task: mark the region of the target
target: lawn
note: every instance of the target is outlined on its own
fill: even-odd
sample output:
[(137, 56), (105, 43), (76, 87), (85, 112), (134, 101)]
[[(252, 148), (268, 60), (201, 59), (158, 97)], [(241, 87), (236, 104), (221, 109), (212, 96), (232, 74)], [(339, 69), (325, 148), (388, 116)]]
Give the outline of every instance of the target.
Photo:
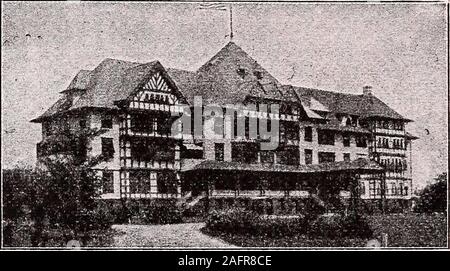
[[(374, 232), (376, 238), (380, 239), (381, 233), (388, 233), (388, 247), (447, 247), (447, 217), (443, 214), (392, 214), (390, 215), (379, 215), (368, 217), (369, 223)], [(292, 237), (276, 238), (270, 238), (263, 236), (243, 235), (213, 232), (203, 229), (204, 233), (217, 237), (233, 245), (245, 247), (364, 247), (368, 240), (359, 238), (351, 239), (338, 239), (310, 238), (306, 235), (301, 235)]]
[(383, 215), (373, 216), (370, 219), (370, 223), (375, 232), (376, 235), (380, 235), (383, 232), (388, 234), (388, 245), (391, 247), (447, 247), (447, 217), (443, 214), (400, 214), (396, 215), (382, 216)]

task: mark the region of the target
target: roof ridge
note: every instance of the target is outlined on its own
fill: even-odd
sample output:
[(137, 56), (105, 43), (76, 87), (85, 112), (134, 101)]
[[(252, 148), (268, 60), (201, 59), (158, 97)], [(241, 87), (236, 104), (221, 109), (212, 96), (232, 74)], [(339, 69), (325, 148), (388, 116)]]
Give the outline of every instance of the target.
[[(328, 93), (340, 95), (355, 96), (366, 97), (362, 95), (364, 94), (357, 94), (341, 92), (329, 90), (327, 90), (316, 88), (306, 87), (300, 86), (296, 86), (289, 84), (284, 84), (281, 86), (288, 87), (293, 87), (295, 91), (296, 88), (300, 88), (313, 91), (317, 91), (326, 92)], [(376, 96), (372, 94), (371, 96)]]

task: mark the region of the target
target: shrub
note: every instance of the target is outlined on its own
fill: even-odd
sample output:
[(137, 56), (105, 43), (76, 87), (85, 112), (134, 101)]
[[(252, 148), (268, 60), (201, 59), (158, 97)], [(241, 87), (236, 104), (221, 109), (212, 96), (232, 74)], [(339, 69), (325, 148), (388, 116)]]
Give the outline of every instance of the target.
[(272, 218), (268, 216), (261, 216), (255, 212), (250, 211), (238, 208), (235, 208), (224, 211), (212, 211), (208, 217), (206, 223), (206, 228), (213, 231), (240, 234), (257, 235), (271, 237), (292, 236), (292, 235), (304, 233), (306, 228), (306, 220), (298, 217), (290, 218)]
[(176, 200), (172, 199), (159, 199), (157, 200), (153, 200), (149, 202), (144, 211), (145, 215), (145, 222), (149, 223), (160, 224), (167, 224), (178, 223), (182, 222), (182, 212), (176, 203)]
[(320, 215), (324, 214), (325, 210), (325, 206), (315, 197), (311, 197), (306, 199), (306, 201), (304, 205), (304, 215), (306, 219), (311, 221), (316, 219)]
[(306, 233), (307, 225), (307, 221), (299, 217), (285, 218), (277, 218), (263, 217), (256, 221), (255, 226), (256, 227), (255, 232), (259, 235), (270, 237), (279, 237), (292, 236)]
[(352, 238), (358, 237), (359, 238), (369, 238), (373, 236), (373, 231), (370, 227), (369, 224), (365, 218), (357, 215), (335, 215), (331, 216), (320, 216), (309, 225), (309, 229), (308, 231), (311, 236), (319, 237), (323, 237), (332, 239), (337, 238), (343, 238), (347, 237)]
[(214, 231), (220, 231), (232, 233), (246, 233), (251, 232), (254, 228), (255, 221), (258, 219), (258, 215), (253, 212), (238, 208), (233, 208), (223, 211), (219, 211), (215, 210), (210, 213), (207, 219), (206, 224), (207, 228)]
[(448, 190), (447, 185), (447, 173), (444, 172), (438, 176), (435, 180), (436, 182), (427, 186), (423, 190), (420, 194), (420, 197), (414, 209), (415, 212), (423, 213), (442, 212), (446, 212), (447, 208), (447, 194)]

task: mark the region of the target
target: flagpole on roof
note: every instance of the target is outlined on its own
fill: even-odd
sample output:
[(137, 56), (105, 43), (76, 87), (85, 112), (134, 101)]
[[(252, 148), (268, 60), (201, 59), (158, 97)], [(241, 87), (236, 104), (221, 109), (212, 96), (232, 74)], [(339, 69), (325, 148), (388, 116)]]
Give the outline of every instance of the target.
[(232, 10), (232, 6), (230, 3), (230, 9), (229, 7), (230, 13), (230, 41), (234, 40), (233, 39), (233, 25)]
[(230, 32), (229, 37), (230, 35), (230, 41), (232, 41), (234, 36), (233, 27), (233, 16), (232, 5), (230, 2), (229, 7), (223, 3), (209, 2), (204, 2), (199, 5), (198, 9), (203, 10), (207, 10), (226, 11), (227, 9), (228, 8), (229, 10)]

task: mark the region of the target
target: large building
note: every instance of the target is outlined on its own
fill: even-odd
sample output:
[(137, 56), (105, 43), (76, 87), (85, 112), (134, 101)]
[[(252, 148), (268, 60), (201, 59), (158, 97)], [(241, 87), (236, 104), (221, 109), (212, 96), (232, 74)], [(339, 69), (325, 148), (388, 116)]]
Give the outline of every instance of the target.
[[(343, 198), (348, 196), (350, 188), (342, 179), (356, 177), (358, 184), (357, 190), (363, 199), (409, 199), (413, 190), (411, 175), (411, 142), (415, 138), (404, 130), (409, 121), (377, 98), (370, 87), (364, 87), (358, 95), (319, 90), (282, 84), (262, 67), (235, 43), (230, 42), (196, 71), (167, 69), (158, 62), (137, 63), (105, 58), (94, 70), (80, 70), (58, 101), (42, 115), (32, 121), (42, 124), (42, 141), (38, 143), (37, 156), (51, 155), (46, 145), (48, 138), (57, 137), (69, 129), (100, 128), (105, 131), (87, 144), (88, 156), (102, 155), (110, 159), (94, 167), (103, 178), (103, 198), (175, 198), (192, 197), (205, 193), (211, 197), (307, 197), (318, 192), (324, 183), (331, 183)], [(172, 126), (186, 108), (193, 110), (192, 119), (200, 115), (203, 129), (199, 136), (187, 128), (175, 135)], [(249, 123), (268, 123), (268, 131), (278, 125), (277, 148), (273, 150), (261, 149), (261, 142), (267, 142), (259, 127), (255, 133), (249, 129)], [(224, 110), (235, 110), (235, 114), (206, 114), (196, 110), (194, 97), (201, 97), (203, 106), (215, 105)], [(239, 104), (254, 106), (241, 111)], [(242, 120), (245, 125), (242, 130), (237, 122)], [(280, 110), (269, 111), (276, 104)], [(213, 131), (214, 136), (209, 136), (207, 131)], [(271, 105), (265, 110), (263, 104)]]

